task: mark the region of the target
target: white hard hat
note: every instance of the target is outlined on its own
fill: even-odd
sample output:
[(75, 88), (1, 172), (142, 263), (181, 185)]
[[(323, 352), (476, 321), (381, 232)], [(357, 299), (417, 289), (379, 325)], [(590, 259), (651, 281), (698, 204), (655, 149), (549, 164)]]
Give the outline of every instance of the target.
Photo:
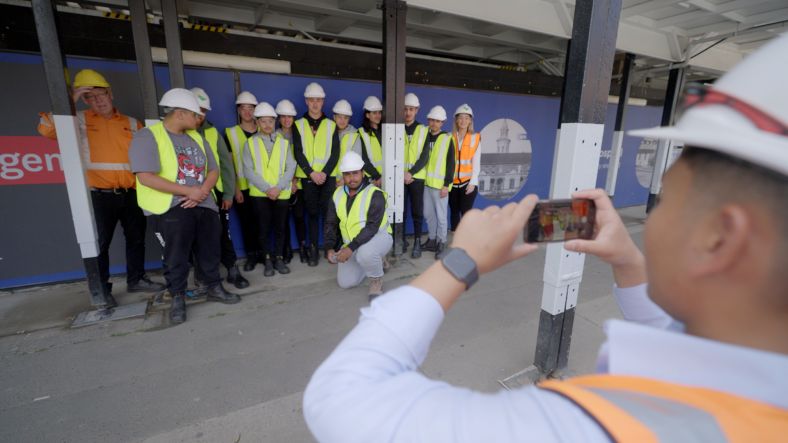
[(296, 116), (297, 112), (295, 106), (290, 100), (284, 99), (278, 102), (275, 110), (278, 115), (283, 116)]
[(196, 98), (200, 107), (203, 109), (211, 110), (210, 99), (206, 92), (201, 88), (195, 87), (190, 90)]
[(200, 115), (204, 115), (194, 94), (189, 90), (182, 88), (173, 88), (166, 92), (162, 97), (159, 103), (160, 106), (170, 108), (179, 108), (188, 110), (199, 114)]
[(332, 110), (333, 114), (339, 114), (347, 116), (353, 116), (352, 108), (349, 102), (344, 99), (340, 99), (342, 100), (337, 101)]
[(348, 151), (342, 158), (340, 162), (339, 169), (341, 173), (347, 172), (358, 171), (362, 170), (364, 166), (364, 162), (360, 155), (354, 151)]
[(325, 93), (322, 87), (317, 83), (313, 82), (309, 83), (305, 89), (304, 96), (306, 98), (325, 98)]
[(405, 95), (404, 100), (404, 106), (409, 107), (420, 107), (420, 102), (418, 96), (417, 96), (413, 93), (409, 93)]
[(669, 139), (692, 146), (714, 150), (761, 166), (788, 175), (788, 85), (784, 77), (788, 69), (788, 34), (784, 34), (763, 46), (719, 79), (705, 92), (709, 100), (704, 101), (703, 93), (698, 95), (699, 101), (687, 108), (677, 123), (671, 127), (661, 127), (629, 131), (629, 135), (660, 139)]
[(426, 118), (440, 121), (444, 121), (448, 118), (445, 109), (441, 106), (434, 106), (430, 111)]
[(265, 102), (261, 102), (255, 107), (253, 115), (257, 118), (264, 117), (271, 117), (276, 118), (277, 114), (274, 109), (269, 103)]
[(247, 91), (244, 91), (237, 95), (236, 105), (247, 104), (255, 106), (258, 104), (258, 100), (252, 93)]
[(368, 96), (365, 100), (363, 106), (363, 110), (371, 112), (382, 111), (383, 107), (381, 101), (377, 97), (373, 96)]
[(467, 104), (461, 104), (456, 110), (454, 115), (455, 117), (460, 114), (467, 114), (472, 117), (473, 117), (473, 112), (471, 107)]

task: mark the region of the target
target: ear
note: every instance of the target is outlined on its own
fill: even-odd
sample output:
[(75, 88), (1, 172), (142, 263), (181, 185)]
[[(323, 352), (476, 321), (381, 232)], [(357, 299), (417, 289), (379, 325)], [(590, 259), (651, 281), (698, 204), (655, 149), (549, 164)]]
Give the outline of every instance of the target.
[(743, 260), (748, 260), (747, 254), (753, 226), (752, 216), (744, 207), (734, 204), (728, 204), (715, 209), (712, 213), (708, 214), (705, 221), (700, 223), (692, 241), (692, 252), (694, 256), (691, 262), (691, 274), (696, 277), (707, 277), (727, 273), (737, 266)]

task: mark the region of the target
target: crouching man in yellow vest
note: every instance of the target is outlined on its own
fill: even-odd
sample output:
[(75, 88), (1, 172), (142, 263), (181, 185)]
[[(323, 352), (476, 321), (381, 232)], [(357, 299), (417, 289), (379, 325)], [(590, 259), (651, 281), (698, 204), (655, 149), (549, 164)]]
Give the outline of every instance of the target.
[(193, 93), (187, 89), (173, 88), (163, 95), (159, 105), (164, 107), (165, 115), (163, 122), (138, 131), (132, 140), (129, 155), (132, 171), (136, 174), (138, 203), (146, 215), (155, 217), (157, 235), (164, 246), (165, 279), (172, 298), (170, 321), (176, 324), (186, 321), (185, 295), (192, 251), (202, 274), (202, 281), (207, 287), (207, 300), (236, 304), (241, 299), (238, 295), (226, 292), (222, 285), (219, 271), (221, 226), (216, 202), (210, 194), (219, 177), (218, 164), (206, 139), (196, 131), (202, 111)]
[(788, 68), (788, 34), (772, 40), (707, 89), (690, 89), (686, 109), (676, 126), (633, 131), (632, 135), (684, 142), (684, 152), (665, 176), (661, 202), (650, 214), (644, 233), (645, 257), (641, 254), (603, 189), (574, 193), (574, 197), (594, 199), (597, 209), (595, 239), (567, 241), (566, 250), (592, 254), (612, 265), (616, 297), (626, 321), (612, 320), (606, 324), (607, 341), (599, 355), (596, 375), (549, 381), (497, 394), (477, 393), (428, 378), (418, 370), (446, 313), (478, 276), (537, 250), (537, 246), (518, 242), (538, 197), (531, 195), (518, 204), (468, 211), (461, 220), (448, 253), (414, 281), (379, 298), (363, 311), (359, 325), (347, 336), (313, 376), (303, 395), (306, 423), (318, 441), (452, 441), (687, 442), (784, 442), (788, 431), (788, 239), (788, 85), (783, 78)]
[(343, 246), (337, 251), (333, 248), (328, 251), (328, 260), (334, 264), (338, 264), (337, 281), (340, 288), (350, 288), (359, 285), (365, 278), (369, 278), (369, 296), (370, 300), (382, 293), (383, 268), (385, 256), (392, 247), (393, 240), (386, 212), (386, 201), (383, 191), (369, 183), (363, 172), (364, 162), (360, 155), (353, 151), (345, 153), (340, 163), (340, 167), (345, 185), (337, 188), (329, 205), (324, 231), (324, 236), (327, 246), (336, 244), (337, 226), (341, 233)]
[[(290, 270), (283, 259), (288, 210), (291, 193), (291, 182), (296, 165), (290, 151), (290, 145), (286, 138), (275, 131), (276, 112), (270, 104), (262, 102), (255, 107), (254, 115), (257, 119), (259, 132), (247, 140), (244, 150), (243, 159), (244, 176), (249, 180), (249, 192), (258, 226), (259, 238), (259, 248), (264, 258), (264, 276), (269, 277), (275, 274), (275, 270), (281, 274), (289, 274)], [(274, 236), (274, 250), (269, 247), (270, 234), (273, 230)]]

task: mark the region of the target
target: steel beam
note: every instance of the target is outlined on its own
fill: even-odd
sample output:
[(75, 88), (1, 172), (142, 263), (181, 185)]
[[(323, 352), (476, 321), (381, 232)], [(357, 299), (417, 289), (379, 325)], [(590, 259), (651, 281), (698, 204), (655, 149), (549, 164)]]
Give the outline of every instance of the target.
[(624, 120), (626, 112), (626, 107), (630, 96), (631, 86), (631, 76), (634, 65), (635, 55), (630, 53), (625, 55), (619, 92), (619, 99), (616, 116), (610, 157), (605, 188), (608, 195), (612, 198), (615, 194), (617, 177), (620, 163), (620, 159), (623, 151), (624, 125)]
[[(571, 42), (567, 55), (565, 82), (560, 111), (560, 123), (549, 198), (569, 198), (574, 191), (594, 187), (596, 183), (613, 61), (615, 53), (619, 17), (623, 0), (578, 0), (575, 5)], [(566, 251), (561, 243), (552, 243), (547, 247), (539, 328), (534, 363), (535, 367), (543, 377), (567, 366), (574, 316), (585, 259), (583, 254)]]
[[(662, 184), (662, 176), (667, 168), (669, 160), (671, 159), (674, 148), (673, 142), (669, 140), (660, 140), (658, 146), (648, 199), (646, 212), (649, 213), (658, 202), (658, 196), (661, 190)], [(685, 67), (672, 68), (669, 73), (668, 84), (665, 97), (661, 122), (661, 126), (670, 126), (673, 122), (683, 86), (685, 74)]]
[(171, 88), (185, 88), (185, 80), (180, 33), (176, 0), (161, 0), (163, 21), (167, 53), (167, 60), (169, 69), (170, 83)]
[(75, 113), (75, 106), (71, 97), (65, 75), (65, 58), (60, 46), (56, 18), (55, 6), (53, 0), (32, 0), (33, 13), (52, 109), (53, 122), (55, 126), (75, 233), (86, 273), (91, 302), (95, 306), (100, 306), (106, 303), (105, 295), (109, 295), (109, 288), (102, 284), (99, 272), (97, 234), (89, 190), (80, 153), (79, 129)]
[(386, 122), (383, 126), (384, 152), (384, 189), (388, 195), (389, 221), (393, 224), (394, 242), (392, 253), (396, 256), (402, 255), (404, 235), (403, 210), (404, 204), (404, 148), (405, 132), (403, 115), (405, 87), (406, 24), (407, 8), (406, 2), (399, 0), (385, 0), (383, 4), (383, 56), (384, 62), (383, 97)]
[(144, 118), (147, 126), (157, 122), (159, 116), (157, 104), (157, 96), (150, 42), (148, 33), (147, 14), (145, 4), (145, 0), (129, 0), (129, 7), (131, 19), (133, 39), (140, 82), (143, 104)]

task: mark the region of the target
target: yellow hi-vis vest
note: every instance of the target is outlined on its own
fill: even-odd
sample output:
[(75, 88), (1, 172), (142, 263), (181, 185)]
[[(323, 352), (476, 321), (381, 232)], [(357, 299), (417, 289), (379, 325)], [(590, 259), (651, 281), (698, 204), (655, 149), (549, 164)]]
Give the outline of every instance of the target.
[[(326, 118), (322, 120), (316, 132), (314, 134), (306, 118), (301, 118), (295, 122), (294, 126), (299, 133), (303, 152), (308, 162), (314, 171), (321, 172), (323, 168), (326, 164), (331, 154), (333, 136), (336, 129), (336, 123)], [(297, 167), (296, 172), (296, 176), (302, 178), (308, 177), (301, 168)]]
[(383, 155), (381, 143), (373, 133), (369, 133), (363, 128), (359, 128), (358, 133), (363, 143), (362, 149), (366, 150), (367, 157), (379, 174), (383, 174)]
[[(379, 192), (383, 193), (383, 191), (370, 183), (356, 195), (349, 212), (347, 208), (348, 195), (344, 186), (336, 188), (333, 197), (343, 242), (343, 246), (347, 246), (352, 240), (358, 236), (366, 224), (369, 209), (372, 198), (375, 192)], [(384, 231), (390, 234), (392, 233), (386, 214), (384, 213), (380, 224), (379, 231)]]
[[(154, 137), (158, 148), (160, 166), (160, 170), (157, 175), (171, 182), (175, 182), (177, 178), (178, 168), (178, 161), (173, 144), (162, 122), (148, 127)], [(138, 205), (143, 209), (153, 214), (162, 214), (169, 211), (173, 196), (172, 194), (159, 191), (144, 185), (136, 178)], [(203, 138), (196, 130), (187, 130), (186, 134), (190, 136), (202, 150), (204, 155), (206, 155), (206, 149), (203, 143)]]
[(571, 400), (597, 421), (615, 442), (655, 443), (660, 442), (751, 442), (784, 441), (788, 432), (788, 410), (757, 401), (715, 390), (676, 384), (638, 377), (613, 375), (593, 375), (572, 378), (565, 381), (552, 380), (540, 383), (538, 387), (555, 392)]
[[(412, 135), (407, 137), (407, 148), (405, 153), (406, 171), (409, 171), (415, 164), (418, 160), (422, 152), (429, 130), (430, 129), (426, 126), (419, 124), (416, 127)], [(427, 164), (419, 171), (413, 175), (413, 179), (426, 179)]]
[[(277, 134), (270, 158), (262, 140), (259, 136), (254, 136), (249, 139), (249, 145), (251, 157), (253, 161), (255, 174), (262, 177), (264, 181), (274, 188), (285, 171), (287, 157), (289, 154), (289, 142), (279, 134)], [(249, 182), (249, 192), (250, 196), (261, 197), (266, 197), (266, 194)], [(279, 200), (285, 200), (290, 198), (291, 194), (291, 187), (289, 183), (281, 191), (278, 197)]]
[(243, 175), (243, 148), (247, 140), (247, 138), (243, 130), (239, 124), (233, 127), (224, 129), (230, 143), (230, 147), (236, 172), (237, 182), (238, 189), (243, 190), (249, 189), (248, 182)]
[(332, 174), (332, 175), (336, 177), (340, 184), (343, 177), (341, 172), (339, 172), (339, 165), (341, 161), (344, 156), (354, 145), (358, 137), (358, 133), (355, 131), (344, 134), (341, 139), (339, 160)]
[[(429, 160), (426, 167), (426, 174), (425, 185), (436, 189), (440, 189), (444, 187), (444, 181), (446, 170), (446, 166), (451, 136), (446, 133), (441, 133), (437, 138), (430, 153)], [(451, 189), (451, 183), (447, 188)]]
[[(212, 128), (208, 128), (204, 131), (204, 135), (213, 153), (215, 161), (219, 167), (220, 172), (221, 170), (221, 160), (219, 156), (218, 149), (218, 136), (219, 138), (218, 130), (214, 127), (210, 127)], [(215, 186), (219, 191), (219, 192), (223, 192), (223, 184), (222, 186), (221, 172), (220, 175)], [(221, 195), (217, 197), (221, 200)]]

